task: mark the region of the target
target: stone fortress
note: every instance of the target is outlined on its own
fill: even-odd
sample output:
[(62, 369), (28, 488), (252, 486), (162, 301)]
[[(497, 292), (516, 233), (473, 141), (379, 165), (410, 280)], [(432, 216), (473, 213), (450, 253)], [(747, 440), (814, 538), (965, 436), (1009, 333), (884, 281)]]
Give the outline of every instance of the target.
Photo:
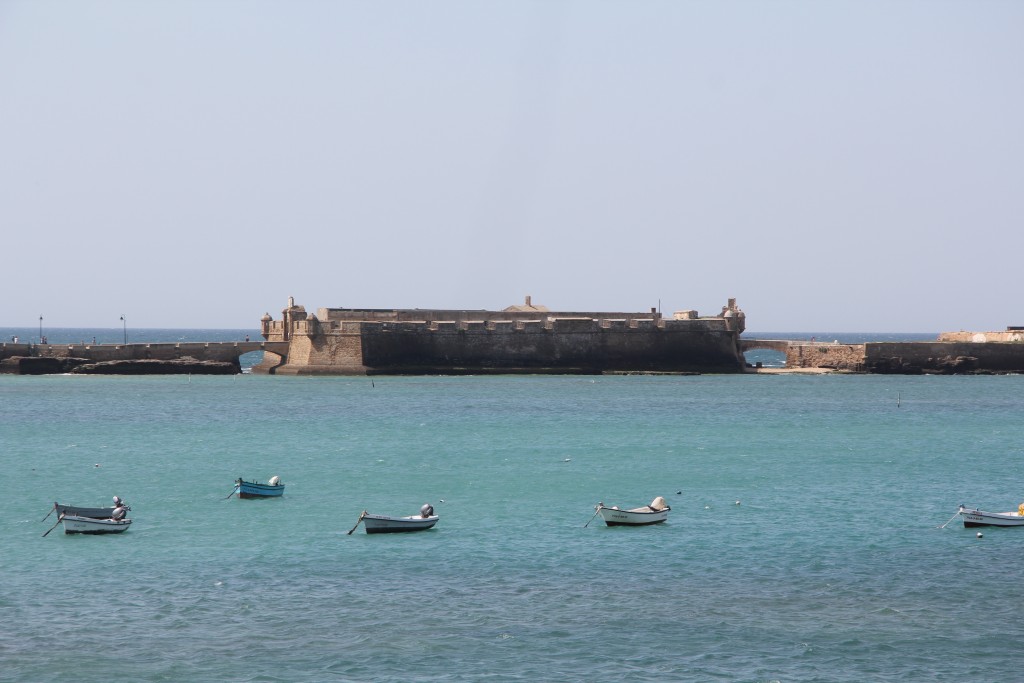
[(260, 330), (266, 342), (288, 342), (287, 356), (266, 352), (262, 363), (253, 368), (254, 372), (286, 374), (370, 375), (375, 374), (499, 374), (522, 373), (591, 374), (606, 372), (711, 372), (736, 373), (745, 370), (738, 339), (745, 326), (745, 315), (731, 298), (718, 315), (702, 317), (692, 310), (677, 311), (668, 319), (654, 308), (644, 312), (555, 312), (533, 303), (528, 295), (524, 303), (499, 310), (387, 309), (321, 308), (312, 315), (290, 298), (280, 320), (264, 314)]
[[(89, 374), (234, 374), (242, 372), (241, 356), (260, 351), (263, 360), (251, 369), (256, 373), (292, 375), (459, 374), (737, 373), (742, 372), (844, 372), (878, 374), (967, 374), (1024, 373), (1024, 327), (1009, 327), (1003, 332), (945, 332), (936, 341), (847, 343), (741, 338), (747, 320), (732, 298), (717, 315), (702, 317), (692, 310), (678, 311), (666, 319), (657, 308), (642, 312), (553, 312), (526, 297), (525, 303), (496, 311), (476, 310), (320, 308), (313, 316), (290, 298), (280, 320), (264, 314), (260, 328), (263, 339), (250, 341), (110, 344), (56, 344), (0, 341), (0, 374), (84, 373)], [(785, 356), (785, 367), (764, 369), (747, 366), (744, 354), (755, 349), (770, 349)]]

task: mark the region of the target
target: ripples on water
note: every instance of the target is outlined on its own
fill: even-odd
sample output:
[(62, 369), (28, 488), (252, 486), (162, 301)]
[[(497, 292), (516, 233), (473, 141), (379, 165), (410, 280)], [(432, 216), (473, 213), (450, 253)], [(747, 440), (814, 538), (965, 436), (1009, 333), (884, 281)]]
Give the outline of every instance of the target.
[[(9, 680), (447, 681), (576, 681), (1013, 680), (1024, 659), (1005, 643), (1021, 635), (1019, 571), (1024, 529), (989, 530), (981, 540), (957, 522), (938, 530), (961, 502), (1014, 510), (1024, 490), (1014, 464), (1024, 458), (1021, 377), (544, 377), (320, 379), (238, 377), (0, 377), (2, 461), (19, 494), (3, 499), (8, 544), (0, 559), (5, 579), (0, 654)], [(40, 536), (55, 520), (39, 521), (53, 501), (103, 505), (115, 493), (133, 504), (133, 529), (117, 537)], [(410, 515), (430, 500), (442, 517), (434, 531), (396, 536), (346, 535), (362, 510)], [(668, 524), (642, 529), (608, 528), (589, 521), (596, 503), (642, 505), (664, 494), (673, 508)], [(279, 501), (224, 500), (237, 476), (265, 479), (279, 473), (289, 488)]]

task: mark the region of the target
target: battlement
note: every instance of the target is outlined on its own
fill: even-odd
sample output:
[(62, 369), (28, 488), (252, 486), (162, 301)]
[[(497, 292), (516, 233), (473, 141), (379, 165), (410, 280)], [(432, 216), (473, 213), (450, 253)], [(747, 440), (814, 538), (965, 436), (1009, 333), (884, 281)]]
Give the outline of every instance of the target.
[[(385, 320), (338, 320), (323, 322), (313, 319), (293, 322), (289, 336), (320, 336), (394, 333), (427, 335), (512, 333), (593, 334), (609, 331), (629, 330), (704, 331), (730, 331), (729, 321), (720, 318), (682, 319), (650, 318), (613, 318), (548, 317), (543, 319), (488, 320), (419, 320), (415, 321)], [(271, 337), (283, 334), (282, 321), (273, 321), (274, 325), (267, 328)]]

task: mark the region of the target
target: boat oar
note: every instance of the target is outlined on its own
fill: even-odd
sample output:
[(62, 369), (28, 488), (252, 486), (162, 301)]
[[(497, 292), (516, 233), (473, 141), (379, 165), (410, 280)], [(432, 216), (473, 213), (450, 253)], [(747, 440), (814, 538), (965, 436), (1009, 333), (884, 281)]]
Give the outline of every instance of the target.
[(46, 536), (62, 522), (64, 515), (65, 514), (60, 514), (58, 518), (57, 523), (46, 532), (42, 535), (42, 538)]
[(45, 521), (56, 508), (56, 502), (54, 505), (47, 514), (41, 521)]
[(598, 506), (596, 506), (595, 512), (593, 516), (588, 521), (584, 526), (584, 528), (587, 528), (590, 522), (599, 514), (601, 507), (600, 503)]
[(960, 510), (958, 510), (956, 514), (952, 517), (945, 523), (938, 528), (943, 529), (958, 516), (960, 515)]
[(239, 489), (238, 489), (237, 485), (233, 490), (225, 499), (227, 499), (231, 497), (237, 493)]
[(359, 525), (362, 521), (367, 512), (364, 510), (360, 515), (354, 527), (347, 532), (347, 535), (351, 535)]

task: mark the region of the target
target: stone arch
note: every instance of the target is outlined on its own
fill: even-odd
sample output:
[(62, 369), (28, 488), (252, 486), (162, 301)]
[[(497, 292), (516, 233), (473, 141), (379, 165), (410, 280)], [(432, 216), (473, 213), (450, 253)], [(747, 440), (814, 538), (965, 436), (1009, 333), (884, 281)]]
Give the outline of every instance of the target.
[(740, 351), (744, 358), (747, 365), (756, 367), (759, 362), (764, 366), (782, 368), (787, 367), (787, 354), (790, 343), (786, 340), (739, 339), (739, 345)]

